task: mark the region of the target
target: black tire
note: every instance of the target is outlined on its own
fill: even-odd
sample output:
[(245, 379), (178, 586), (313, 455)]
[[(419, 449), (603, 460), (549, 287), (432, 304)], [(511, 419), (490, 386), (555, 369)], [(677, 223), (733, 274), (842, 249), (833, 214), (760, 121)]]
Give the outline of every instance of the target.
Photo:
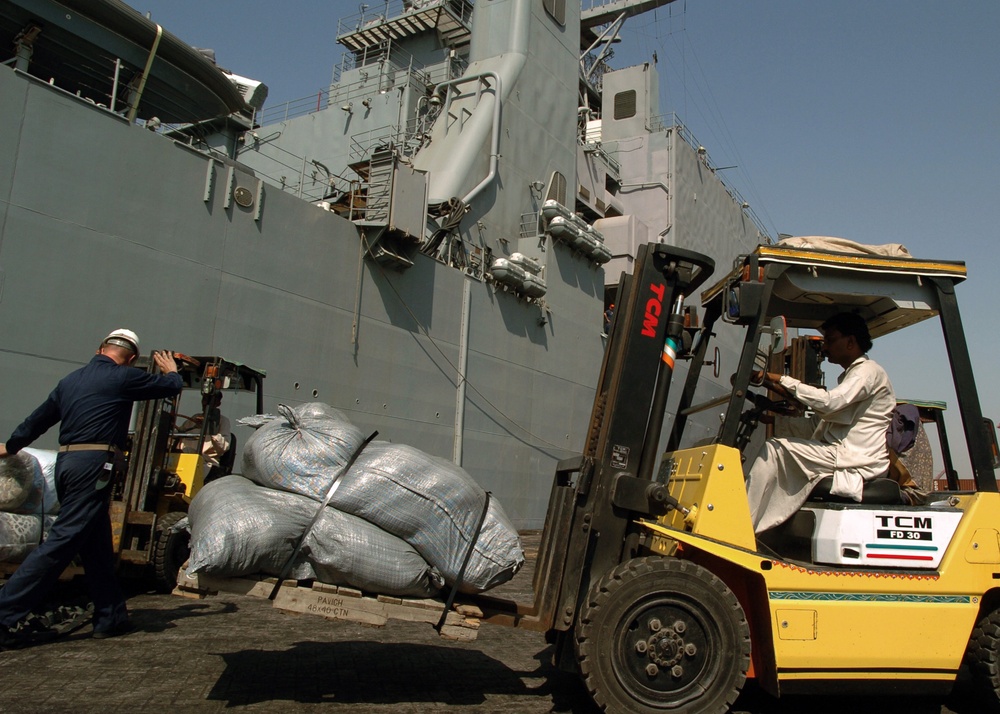
[(186, 517), (186, 513), (176, 512), (171, 512), (158, 519), (156, 530), (156, 539), (153, 557), (153, 568), (155, 585), (158, 591), (168, 593), (175, 589), (178, 573), (190, 554), (190, 533), (186, 530), (175, 531), (174, 526), (181, 520)]
[(672, 558), (653, 557), (630, 560), (614, 569), (593, 587), (576, 629), (577, 652), (584, 682), (595, 702), (608, 712), (695, 714), (721, 714), (728, 711), (744, 684), (750, 660), (750, 634), (745, 615), (735, 595), (720, 579), (698, 564)]
[(966, 653), (966, 660), (974, 685), (992, 712), (1000, 710), (1000, 608), (984, 614), (974, 627)]

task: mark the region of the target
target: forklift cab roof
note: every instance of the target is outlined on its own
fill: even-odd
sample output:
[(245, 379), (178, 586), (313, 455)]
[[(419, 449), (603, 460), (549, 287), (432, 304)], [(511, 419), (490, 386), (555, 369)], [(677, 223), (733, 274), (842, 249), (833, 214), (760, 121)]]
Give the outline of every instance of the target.
[[(938, 315), (940, 309), (938, 293), (933, 284), (944, 282), (954, 285), (966, 278), (966, 266), (962, 261), (932, 261), (903, 257), (848, 253), (779, 245), (759, 245), (753, 252), (743, 258), (727, 276), (702, 293), (702, 304), (707, 307), (714, 303), (724, 321), (747, 325), (755, 318), (765, 321), (783, 315), (788, 327), (816, 329), (836, 313), (847, 311), (857, 312), (867, 321), (873, 339)], [(762, 301), (765, 284), (772, 291), (768, 299)], [(764, 314), (756, 315), (762, 303), (766, 305)]]
[[(741, 409), (764, 335), (771, 334), (773, 353), (784, 349), (784, 327), (818, 331), (825, 321), (841, 312), (855, 312), (865, 319), (873, 339), (932, 318), (938, 319), (948, 351), (949, 369), (978, 492), (999, 490), (993, 469), (1000, 461), (1000, 449), (994, 447), (994, 429), (984, 430), (984, 423), (954, 286), (966, 278), (966, 267), (963, 261), (926, 260), (878, 253), (878, 247), (859, 246), (859, 251), (847, 252), (783, 243), (776, 245), (762, 245), (739, 260), (730, 274), (702, 293), (706, 330), (719, 319), (748, 328), (734, 381), (734, 387), (718, 438), (721, 444), (732, 445), (739, 443)], [(716, 402), (690, 406), (696, 382), (692, 381), (681, 404), (681, 412), (695, 412)], [(677, 419), (669, 448), (676, 448), (684, 429), (684, 417)], [(925, 403), (917, 405), (939, 418), (944, 408)]]

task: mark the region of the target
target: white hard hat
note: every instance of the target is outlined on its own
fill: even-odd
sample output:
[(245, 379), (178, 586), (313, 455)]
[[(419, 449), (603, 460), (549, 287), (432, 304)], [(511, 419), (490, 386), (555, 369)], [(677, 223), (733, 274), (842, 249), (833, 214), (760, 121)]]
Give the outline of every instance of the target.
[(139, 339), (135, 332), (123, 328), (112, 331), (104, 340), (102, 344), (112, 344), (130, 349), (137, 354), (139, 353)]

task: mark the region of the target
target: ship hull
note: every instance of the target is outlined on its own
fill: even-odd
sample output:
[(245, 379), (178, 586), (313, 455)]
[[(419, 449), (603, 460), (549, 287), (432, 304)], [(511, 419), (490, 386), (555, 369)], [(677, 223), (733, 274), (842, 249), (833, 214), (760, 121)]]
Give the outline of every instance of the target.
[[(26, 75), (3, 70), (0, 74), (0, 198), (0, 333), (0, 371), (9, 377), (3, 391), (0, 433), (6, 434), (43, 399), (59, 377), (88, 359), (107, 330), (125, 325), (139, 333), (145, 349), (163, 348), (196, 354), (221, 354), (267, 371), (265, 406), (323, 401), (343, 410), (358, 426), (460, 463), (486, 488), (491, 489), (520, 528), (540, 527), (554, 461), (580, 451), (602, 353), (603, 272), (580, 256), (552, 247), (555, 264), (574, 284), (550, 289), (545, 310), (416, 252), (413, 267), (398, 273), (363, 257), (358, 231), (351, 222), (262, 182), (243, 166), (219, 160), (142, 128)], [(249, 189), (253, 205), (243, 207), (231, 198), (236, 187)], [(40, 445), (55, 444), (52, 433)]]

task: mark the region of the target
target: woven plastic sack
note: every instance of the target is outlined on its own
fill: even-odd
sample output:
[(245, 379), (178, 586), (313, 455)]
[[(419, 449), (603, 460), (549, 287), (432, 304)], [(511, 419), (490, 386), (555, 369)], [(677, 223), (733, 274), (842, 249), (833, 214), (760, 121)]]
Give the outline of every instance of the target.
[[(327, 583), (350, 586), (369, 592), (406, 597), (429, 597), (437, 594), (444, 585), (444, 579), (437, 570), (429, 566), (414, 548), (401, 539), (394, 536), (360, 518), (327, 507), (320, 518), (306, 536), (302, 550), (315, 571), (317, 579)], [(319, 505), (313, 502), (311, 507), (315, 508)]]
[[(191, 550), (188, 566), (189, 573), (201, 572), (222, 577), (234, 577), (258, 573), (279, 575), (315, 511), (315, 502), (283, 492), (260, 487), (242, 477), (230, 475), (206, 484), (191, 502), (188, 514), (191, 532)], [(288, 576), (295, 579), (305, 579), (314, 577), (311, 567), (303, 561), (295, 564)]]
[[(360, 517), (401, 538), (414, 547), (427, 562), (440, 570), (449, 586), (455, 584), (482, 514), (486, 496), (485, 492), (461, 467), (408, 446), (374, 441), (363, 450), (351, 468), (339, 481), (329, 505)], [(481, 531), (477, 538), (459, 589), (467, 594), (481, 592), (511, 579), (524, 563), (524, 557), (517, 534), (498, 501), (492, 498)]]
[(362, 432), (351, 424), (341, 412), (323, 403), (309, 403), (293, 408), (283, 405), (277, 406), (282, 418), (269, 421), (255, 431), (248, 439), (244, 447), (243, 462), (243, 475), (260, 485), (307, 496), (322, 501), (325, 497), (333, 477), (350, 458), (364, 440)]
[(29, 515), (0, 512), (0, 562), (9, 562), (18, 563), (23, 561), (26, 556), (38, 546), (40, 538), (40, 527), (47, 534), (55, 520), (54, 516)]
[[(259, 573), (279, 576), (296, 545), (313, 518), (320, 503), (303, 496), (261, 487), (239, 476), (227, 476), (207, 484), (195, 497), (188, 512), (192, 538), (188, 571), (230, 577)], [(444, 579), (424, 561), (415, 550), (403, 541), (356, 517), (326, 507), (321, 517), (308, 533), (288, 577), (294, 579), (315, 579), (332, 584), (345, 585), (368, 591), (393, 595), (426, 597), (438, 593)]]
[(59, 503), (56, 489), (54, 472), (58, 452), (29, 448), (25, 448), (18, 452), (19, 456), (23, 454), (33, 460), (33, 484), (28, 492), (27, 497), (19, 507), (11, 509), (3, 509), (15, 513), (56, 515), (59, 511)]

